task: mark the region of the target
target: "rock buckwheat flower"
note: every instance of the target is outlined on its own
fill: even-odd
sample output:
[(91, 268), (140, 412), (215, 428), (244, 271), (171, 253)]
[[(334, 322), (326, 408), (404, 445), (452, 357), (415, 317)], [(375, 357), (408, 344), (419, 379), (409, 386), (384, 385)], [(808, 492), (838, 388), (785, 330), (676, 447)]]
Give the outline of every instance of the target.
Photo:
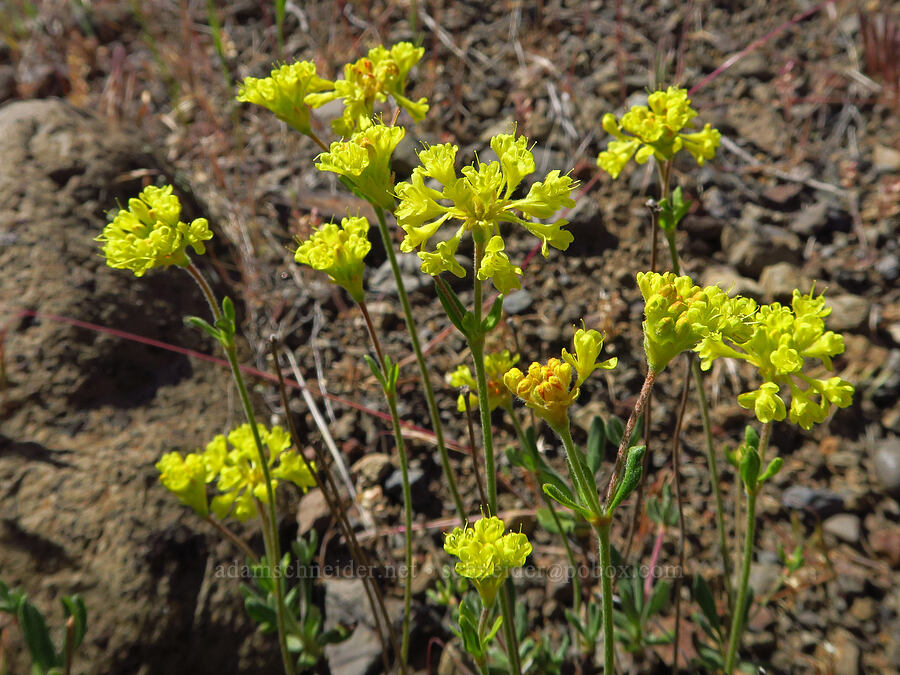
[[(503, 376), (520, 360), (518, 355), (512, 355), (508, 349), (496, 353), (486, 354), (484, 361), (488, 392), (488, 405), (491, 412), (498, 407), (510, 407), (512, 400), (511, 393), (503, 383)], [(477, 382), (468, 366), (464, 365), (459, 365), (454, 372), (447, 374), (446, 379), (451, 386), (458, 387), (468, 386), (471, 390), (469, 394), (469, 406), (472, 411), (478, 407), (477, 388)], [(464, 395), (460, 394), (457, 401), (457, 410), (463, 413), (466, 409)]]
[(301, 242), (295, 253), (295, 262), (308, 265), (314, 269), (327, 273), (332, 282), (344, 288), (356, 302), (362, 302), (364, 298), (363, 285), (364, 259), (371, 248), (371, 244), (367, 237), (369, 226), (367, 219), (363, 217), (349, 217), (342, 219), (340, 226), (333, 223), (327, 223), (313, 233), (308, 240)]
[(486, 608), (493, 606), (498, 590), (507, 577), (511, 569), (523, 566), (527, 557), (533, 549), (525, 534), (512, 532), (504, 534), (506, 527), (504, 522), (496, 517), (481, 518), (472, 527), (456, 528), (445, 536), (444, 551), (459, 558), (455, 568), (458, 574), (472, 580)]
[[(259, 455), (250, 425), (245, 424), (229, 432), (227, 438), (220, 434), (208, 445), (207, 452), (212, 457), (216, 457), (221, 464), (218, 474), (217, 488), (222, 493), (212, 500), (211, 509), (222, 520), (230, 513), (239, 521), (244, 522), (257, 515), (257, 501), (268, 504), (268, 494), (265, 483), (263, 470), (259, 463)], [(288, 433), (282, 428), (277, 426), (269, 430), (259, 424), (258, 429), (262, 442), (268, 450), (268, 464), (274, 492), (279, 479), (290, 481), (305, 491), (316, 484), (311, 472), (316, 469), (314, 464), (303, 459), (296, 450), (289, 450), (291, 443)]]
[(655, 91), (648, 96), (648, 106), (633, 106), (619, 121), (610, 113), (605, 114), (601, 124), (603, 129), (616, 139), (609, 142), (608, 149), (598, 155), (597, 165), (615, 179), (633, 155), (638, 164), (643, 164), (653, 156), (662, 162), (670, 160), (682, 149), (687, 150), (701, 166), (709, 159), (713, 159), (722, 135), (707, 123), (701, 131), (684, 133), (683, 129), (689, 125), (697, 114), (691, 107), (686, 90), (670, 86), (666, 91)]
[(343, 79), (336, 80), (331, 86), (322, 88), (321, 92), (308, 95), (304, 100), (315, 109), (334, 99), (343, 99), (345, 107), (343, 115), (332, 122), (332, 127), (338, 135), (346, 137), (371, 126), (375, 102), (385, 102), (388, 96), (392, 96), (399, 106), (407, 111), (415, 122), (422, 121), (429, 108), (425, 97), (413, 101), (405, 96), (404, 92), (409, 71), (423, 56), (424, 48), (414, 46), (408, 42), (401, 42), (388, 49), (378, 46), (370, 50), (367, 56), (345, 66)]
[(568, 427), (568, 409), (578, 397), (581, 385), (594, 370), (615, 368), (618, 359), (613, 358), (603, 362), (596, 362), (604, 340), (597, 331), (577, 329), (574, 338), (575, 356), (563, 349), (562, 359), (550, 358), (545, 366), (535, 361), (530, 365), (526, 375), (516, 368), (511, 369), (504, 375), (504, 385), (556, 431)]
[(150, 269), (174, 265), (184, 267), (191, 263), (186, 251), (189, 246), (199, 255), (205, 253), (205, 241), (213, 237), (205, 218), (197, 218), (189, 224), (180, 221), (181, 205), (170, 184), (162, 187), (148, 186), (137, 197), (129, 200), (127, 210), (122, 209), (95, 240), (103, 243), (102, 251), (110, 267), (132, 270), (137, 277), (141, 277)]
[(392, 153), (405, 134), (403, 127), (390, 127), (380, 123), (354, 134), (350, 140), (332, 143), (328, 152), (322, 153), (318, 156), (316, 166), (319, 170), (337, 173), (353, 192), (377, 206), (386, 210), (393, 210), (395, 202), (393, 194), (393, 179), (390, 162)]
[(204, 454), (190, 453), (183, 458), (178, 452), (171, 452), (164, 455), (155, 465), (160, 474), (160, 481), (164, 487), (177, 496), (181, 502), (190, 507), (203, 518), (209, 515), (209, 509), (207, 499), (206, 486), (217, 476), (219, 467)]
[(332, 88), (333, 83), (317, 76), (315, 63), (307, 61), (302, 61), (287, 65), (283, 65), (272, 70), (269, 77), (261, 79), (250, 77), (244, 78), (237, 97), (238, 101), (252, 103), (266, 108), (275, 114), (277, 118), (285, 122), (303, 134), (310, 134), (310, 106), (304, 100), (308, 94)]
[[(715, 359), (724, 356), (748, 361), (758, 368), (762, 383), (758, 389), (738, 395), (738, 404), (753, 411), (761, 422), (780, 421), (786, 417), (803, 428), (810, 429), (813, 424), (824, 421), (833, 405), (842, 408), (851, 405), (854, 388), (850, 383), (838, 377), (820, 379), (805, 375), (806, 359), (819, 359), (828, 371), (833, 369), (832, 358), (844, 351), (843, 336), (826, 330), (823, 318), (832, 311), (825, 304), (824, 296), (804, 295), (795, 289), (790, 307), (777, 303), (761, 306), (748, 323), (751, 329), (746, 335), (713, 333), (703, 339), (696, 347), (703, 369), (709, 369)], [(791, 400), (789, 410), (782, 396), (783, 391), (789, 392)]]
[[(537, 220), (551, 218), (559, 209), (574, 206), (570, 193), (577, 184), (569, 177), (556, 170), (549, 172), (543, 181), (533, 184), (525, 197), (515, 200), (512, 195), (524, 177), (535, 171), (534, 155), (527, 149), (527, 138), (502, 133), (492, 139), (491, 146), (499, 160), (463, 167), (459, 177), (454, 167), (458, 147), (451, 144), (433, 145), (419, 153), (420, 166), (414, 169), (410, 181), (398, 184), (395, 191), (400, 201), (395, 213), (399, 225), (406, 233), (400, 249), (407, 253), (419, 248), (419, 257), (423, 260), (422, 271), (433, 276), (447, 271), (461, 278), (466, 274), (454, 257), (463, 234), (469, 232), (484, 252), (476, 273), (480, 280), (491, 279), (501, 294), (520, 287), (521, 269), (513, 265), (503, 251), (504, 245), (500, 233), (500, 223), (513, 223), (522, 226), (542, 241), (542, 255), (548, 256), (548, 247), (566, 250), (573, 239), (572, 234), (562, 228), (569, 222), (561, 218), (548, 225)], [(454, 236), (438, 244), (433, 252), (425, 247), (445, 222), (460, 222)], [(440, 184), (440, 190), (427, 186), (428, 178)]]

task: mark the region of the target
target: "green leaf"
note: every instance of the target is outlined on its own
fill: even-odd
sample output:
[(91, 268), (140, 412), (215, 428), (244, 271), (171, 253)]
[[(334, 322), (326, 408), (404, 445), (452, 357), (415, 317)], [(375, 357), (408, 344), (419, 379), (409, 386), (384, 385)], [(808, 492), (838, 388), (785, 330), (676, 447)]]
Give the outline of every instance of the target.
[(714, 629), (720, 640), (722, 634), (721, 629), (721, 625), (711, 590), (705, 579), (700, 574), (695, 574), (693, 578), (692, 587), (692, 592), (694, 599), (698, 604), (709, 624)]
[(782, 467), (783, 463), (783, 459), (780, 457), (776, 457), (771, 460), (763, 474), (759, 477), (758, 482), (761, 484), (778, 473)]
[(570, 494), (565, 494), (556, 486), (550, 483), (546, 483), (542, 486), (544, 491), (550, 498), (564, 506), (571, 509), (586, 518), (590, 518), (591, 514), (587, 509), (576, 503)]
[[(571, 457), (574, 461), (579, 463), (580, 468), (580, 472), (576, 472), (570, 469), (570, 474), (575, 484), (576, 489), (582, 503), (586, 504), (591, 511), (595, 511), (598, 516), (602, 511), (598, 495), (598, 490), (594, 473), (590, 472), (583, 453), (577, 447)], [(586, 478), (586, 484), (582, 484), (582, 481), (578, 479), (579, 473)], [(567, 460), (570, 460), (570, 455), (567, 454)]]
[(87, 626), (87, 613), (85, 604), (83, 600), (78, 594), (71, 596), (65, 596), (61, 599), (64, 609), (64, 616), (67, 620), (70, 615), (73, 619), (72, 641), (71, 648), (74, 649), (78, 648), (82, 643)]
[(586, 445), (586, 459), (589, 469), (592, 474), (596, 474), (602, 463), (606, 440), (605, 426), (603, 420), (600, 416), (595, 416), (591, 422)]
[(317, 638), (317, 643), (323, 646), (329, 644), (342, 642), (351, 636), (352, 632), (347, 626), (339, 625), (321, 634)]
[(659, 225), (667, 234), (673, 233), (677, 226), (690, 209), (692, 202), (684, 200), (681, 187), (679, 186), (673, 191), (671, 199), (664, 199), (659, 201)]
[(758, 451), (759, 443), (759, 437), (756, 431), (753, 426), (747, 425), (745, 428), (745, 445), (748, 447)]
[(306, 635), (311, 638), (317, 635), (321, 628), (321, 612), (315, 604), (311, 604), (307, 609), (307, 613), (303, 623), (303, 629)]
[(435, 277), (435, 288), (439, 299), (451, 323), (462, 333), (468, 337), (462, 322), (465, 312), (465, 308), (454, 291), (439, 277)]
[(202, 318), (195, 316), (187, 316), (183, 318), (185, 324), (202, 330), (218, 341), (221, 341), (223, 337), (221, 332)]
[(751, 493), (755, 491), (757, 486), (760, 467), (760, 459), (756, 450), (751, 448), (746, 448), (740, 466), (740, 474), (747, 491)]
[(19, 608), (18, 619), (21, 628), (34, 665), (44, 672), (55, 666), (60, 664), (43, 615), (31, 602), (26, 600)]
[(642, 459), (646, 449), (645, 446), (637, 446), (629, 449), (625, 464), (624, 472), (616, 491), (607, 508), (607, 513), (611, 514), (616, 507), (625, 499), (630, 495), (640, 482), (642, 474)]
[(620, 446), (624, 431), (624, 424), (618, 417), (612, 416), (606, 421), (606, 436), (610, 443), (616, 447)]
[[(574, 515), (568, 511), (556, 511), (556, 519), (554, 519), (550, 508), (542, 507), (536, 511), (536, 518), (538, 523), (542, 529), (553, 534), (571, 534), (575, 529), (575, 522)], [(559, 527), (557, 527), (557, 519), (559, 522)]]
[(651, 596), (649, 601), (644, 607), (644, 622), (652, 616), (658, 613), (668, 604), (672, 585), (668, 579), (663, 579), (658, 581), (651, 592)]
[(481, 326), (481, 330), (484, 335), (494, 329), (499, 323), (502, 313), (503, 294), (499, 294), (495, 300), (490, 310), (483, 320)]
[(236, 322), (236, 315), (235, 308), (233, 302), (230, 297), (226, 296), (222, 300), (222, 309), (223, 315), (233, 326)]
[(363, 357), (373, 375), (378, 380), (384, 390), (386, 387), (386, 382), (382, 370), (371, 356), (364, 354)]
[(477, 321), (474, 313), (470, 311), (466, 311), (461, 320), (463, 334), (470, 340), (475, 336), (480, 335), (480, 325)]
[(491, 628), (486, 635), (482, 644), (487, 645), (495, 637), (502, 623), (502, 615), (498, 615)]
[(581, 618), (569, 609), (565, 609), (564, 614), (569, 624), (574, 627), (579, 634), (586, 638), (588, 637), (586, 633), (586, 627)]

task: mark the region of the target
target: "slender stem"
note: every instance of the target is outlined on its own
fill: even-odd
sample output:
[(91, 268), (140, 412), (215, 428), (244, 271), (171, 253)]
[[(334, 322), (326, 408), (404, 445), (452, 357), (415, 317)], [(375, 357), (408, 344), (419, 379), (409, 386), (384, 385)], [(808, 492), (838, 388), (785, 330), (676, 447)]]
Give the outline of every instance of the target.
[(487, 492), (487, 506), (491, 515), (497, 515), (497, 497), (496, 476), (491, 417), (488, 402), (487, 380), (484, 362), (484, 339), (481, 337), (468, 341), (473, 360), (478, 392), (480, 421), (481, 422), (484, 454), (484, 469)]
[[(546, 506), (550, 512), (565, 548), (568, 561), (572, 570), (573, 594), (573, 611), (577, 616), (580, 612), (581, 598), (581, 590), (577, 562), (567, 536), (563, 529), (561, 521), (552, 501), (541, 488), (541, 494)], [(512, 421), (520, 446), (524, 449), (527, 442), (524, 432), (511, 403), (504, 408)]]
[(684, 382), (676, 425), (673, 435), (673, 448), (672, 452), (674, 480), (679, 521), (678, 557), (680, 574), (675, 580), (675, 619), (673, 644), (675, 645), (673, 657), (673, 674), (677, 675), (678, 669), (679, 644), (681, 609), (681, 584), (685, 574), (685, 539), (686, 529), (684, 517), (683, 502), (681, 487), (680, 460), (680, 432), (686, 408), (690, 385), (690, 363), (693, 355), (688, 353), (684, 377)]
[(614, 493), (627, 452), (629, 442), (638, 418), (642, 413), (651, 393), (657, 374), (653, 369), (649, 369), (634, 407), (628, 420), (618, 450), (614, 469), (609, 482), (606, 495), (606, 502), (608, 504)]
[[(489, 625), (489, 620), (491, 612), (491, 608), (483, 605), (480, 615), (477, 630), (480, 644), (483, 644), (485, 635)], [(482, 654), (476, 661), (479, 671), (483, 675), (488, 675), (489, 671), (486, 658)]]
[(595, 480), (587, 474), (585, 465), (577, 454), (579, 452), (575, 446), (571, 434), (568, 419), (566, 419), (566, 424), (552, 427), (560, 437), (564, 446), (570, 471), (575, 482), (579, 495), (595, 518), (602, 517), (604, 511), (600, 504), (599, 497), (595, 488)]
[(615, 673), (614, 631), (613, 618), (612, 573), (610, 538), (611, 520), (607, 519), (602, 523), (595, 525), (599, 541), (598, 546), (599, 552), (602, 595), (602, 615), (604, 639), (604, 675)]
[(329, 148), (317, 135), (310, 130), (308, 133), (309, 136), (323, 151), (328, 152)]
[[(281, 655), (286, 675), (294, 675), (295, 671), (293, 659), (287, 647), (284, 598), (284, 583), (279, 568), (281, 557), (275, 498), (268, 462), (256, 422), (252, 404), (239, 365), (236, 347), (233, 341), (226, 343), (223, 339), (222, 344), (238, 390), (243, 409), (251, 430), (258, 453), (258, 459), (265, 483), (267, 500), (266, 508), (268, 519), (269, 536), (263, 539), (268, 542), (266, 549), (266, 557), (272, 571), (276, 602), (276, 617)], [(185, 268), (198, 284), (210, 307), (216, 322), (222, 317), (214, 294), (205, 278), (196, 266), (191, 264)]]
[(222, 523), (215, 519), (210, 515), (206, 515), (205, 520), (209, 523), (231, 542), (254, 564), (258, 564), (259, 560), (254, 551), (239, 537)]
[[(352, 557), (363, 569), (372, 569), (367, 555), (361, 547), (347, 516), (338, 488), (328, 467), (327, 459), (318, 445), (312, 445), (319, 465), (310, 473), (325, 499), (330, 511), (335, 517), (348, 545)], [(382, 648), (381, 656), (385, 672), (389, 672), (388, 649), (384, 634), (387, 633), (395, 654), (399, 654), (399, 644), (379, 586), (371, 574), (365, 574), (362, 579), (365, 592), (371, 608), (375, 626), (375, 630)], [(289, 411), (289, 401), (280, 366), (275, 341), (271, 343), (272, 362), (277, 376), (282, 404), (285, 411)], [(300, 447), (299, 437), (292, 416), (287, 413), (285, 417), (295, 446)], [(407, 672), (405, 664), (400, 663), (400, 671), (403, 675)]]
[(408, 467), (408, 460), (397, 410), (396, 393), (392, 388), (389, 392), (386, 388), (385, 393), (390, 410), (395, 438), (400, 460), (404, 504), (405, 556), (406, 573), (404, 579), (404, 613), (402, 623), (401, 662), (406, 664), (408, 660), (411, 604), (412, 566), (412, 501)]
[[(736, 658), (744, 626), (743, 622), (748, 598), (749, 578), (753, 555), (755, 532), (755, 521), (756, 501), (761, 485), (756, 485), (753, 490), (747, 488), (747, 506), (743, 560), (736, 604), (733, 611), (728, 648), (725, 660), (725, 674), (729, 675), (733, 672)], [(769, 443), (772, 423), (768, 422), (763, 427), (758, 450), (760, 457), (764, 457)]]
[(401, 472), (404, 507), (404, 519), (405, 559), (406, 573), (404, 577), (404, 612), (402, 622), (401, 648), (400, 659), (405, 665), (408, 661), (410, 616), (411, 610), (412, 558), (412, 502), (409, 478), (409, 465), (398, 412), (395, 385), (390, 379), (390, 375), (378, 335), (371, 320), (364, 300), (359, 300), (358, 305), (364, 317), (371, 342), (377, 355), (382, 376), (383, 393), (389, 408), (394, 434), (399, 456)]
[(733, 609), (734, 593), (732, 575), (732, 562), (728, 551), (724, 513), (724, 506), (717, 464), (716, 451), (712, 435), (708, 402), (705, 394), (703, 378), (698, 361), (690, 354), (691, 364), (691, 371), (695, 384), (707, 451), (707, 461), (710, 475), (710, 479), (716, 503), (716, 518), (720, 553), (722, 560), (729, 609)]
[(478, 455), (478, 450), (475, 437), (472, 412), (470, 408), (468, 387), (465, 387), (462, 393), (465, 409), (467, 425), (467, 430), (471, 452), (471, 457), (473, 465), (473, 470), (475, 477), (481, 505), (489, 502), (488, 501)]
[(522, 675), (518, 644), (516, 635), (514, 613), (511, 598), (512, 579), (507, 578), (499, 592), (501, 604), (501, 611), (503, 618), (502, 624), (506, 641), (506, 646), (507, 656), (509, 660), (511, 675)]
[(405, 288), (387, 227), (384, 211), (381, 207), (374, 206), (377, 217), (381, 238), (393, 273), (407, 328), (419, 368), (423, 387), (445, 479), (461, 521), (465, 521), (466, 513), (453, 473), (445, 443), (438, 409), (430, 379), (428, 367), (423, 354), (407, 293)]

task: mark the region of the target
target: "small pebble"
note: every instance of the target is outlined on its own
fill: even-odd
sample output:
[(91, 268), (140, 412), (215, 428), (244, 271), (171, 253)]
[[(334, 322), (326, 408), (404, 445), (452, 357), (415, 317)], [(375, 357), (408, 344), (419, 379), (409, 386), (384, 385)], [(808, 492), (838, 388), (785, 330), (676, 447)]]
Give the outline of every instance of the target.
[(895, 498), (900, 500), (900, 438), (889, 438), (881, 443), (874, 453), (872, 461), (872, 471), (883, 492)]
[(860, 538), (861, 525), (860, 518), (853, 514), (842, 513), (834, 515), (826, 520), (823, 525), (824, 531), (834, 536), (840, 540), (853, 544), (857, 543)]
[(797, 485), (787, 488), (782, 495), (782, 505), (789, 509), (805, 511), (813, 514), (821, 518), (840, 512), (844, 506), (844, 500), (839, 494), (825, 489), (816, 489), (801, 485)]
[(505, 296), (503, 300), (503, 308), (508, 314), (512, 315), (521, 314), (530, 308), (533, 303), (533, 296), (526, 290), (516, 290)]

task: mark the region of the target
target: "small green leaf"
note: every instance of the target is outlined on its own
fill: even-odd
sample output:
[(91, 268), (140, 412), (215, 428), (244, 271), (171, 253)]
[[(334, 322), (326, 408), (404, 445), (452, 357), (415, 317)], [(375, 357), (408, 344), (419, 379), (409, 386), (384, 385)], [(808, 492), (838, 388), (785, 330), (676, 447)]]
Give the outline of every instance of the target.
[(612, 416), (606, 421), (606, 436), (611, 444), (616, 447), (620, 446), (624, 431), (624, 424), (618, 417)]
[(183, 318), (185, 324), (202, 330), (218, 341), (222, 341), (222, 333), (202, 318), (195, 316), (187, 316)]
[(759, 477), (758, 482), (761, 484), (778, 473), (782, 467), (783, 463), (783, 459), (780, 457), (776, 457), (771, 460), (763, 474)]
[(591, 514), (588, 510), (575, 502), (571, 495), (565, 495), (557, 486), (547, 483), (542, 486), (544, 491), (550, 498), (564, 506), (580, 514), (586, 518), (590, 518)]
[(480, 334), (480, 325), (477, 321), (474, 313), (470, 311), (466, 311), (461, 320), (462, 327), (462, 331), (467, 338), (471, 340), (473, 336), (476, 336)]
[(758, 451), (759, 443), (759, 437), (756, 431), (753, 426), (747, 425), (745, 428), (745, 445), (749, 448), (751, 448)]
[(465, 309), (455, 292), (439, 277), (434, 277), (435, 287), (439, 299), (447, 315), (451, 322), (462, 334), (467, 335), (462, 322), (465, 313)]
[(31, 602), (26, 600), (19, 608), (18, 619), (21, 628), (34, 665), (38, 667), (42, 673), (59, 664), (59, 662), (45, 620), (41, 612)]
[(692, 588), (692, 592), (694, 599), (699, 605), (704, 616), (721, 640), (721, 625), (711, 590), (704, 577), (696, 573), (693, 579)]
[(755, 491), (757, 486), (760, 467), (760, 459), (756, 450), (748, 447), (746, 449), (740, 465), (740, 474), (747, 490), (750, 494)]
[(363, 357), (373, 375), (379, 382), (384, 389), (386, 384), (382, 370), (371, 356), (365, 354)]
[(637, 446), (629, 449), (625, 464), (624, 472), (616, 491), (607, 508), (607, 513), (611, 514), (616, 507), (625, 499), (630, 495), (640, 482), (642, 474), (642, 460), (645, 450), (645, 446)]
[[(536, 518), (538, 523), (542, 529), (553, 534), (571, 534), (575, 529), (575, 524), (574, 515), (568, 511), (556, 511), (556, 518), (554, 519), (550, 508), (542, 507), (536, 510)], [(559, 523), (559, 528), (557, 525), (557, 520)]]
[(602, 463), (604, 450), (606, 443), (606, 435), (605, 426), (603, 420), (600, 416), (595, 416), (591, 422), (586, 445), (586, 459), (589, 469), (592, 474), (596, 474)]
[(486, 635), (482, 644), (487, 645), (495, 637), (502, 623), (502, 615), (498, 615), (491, 628)]
[(502, 308), (503, 294), (499, 294), (495, 300), (490, 310), (483, 320), (481, 326), (481, 330), (484, 335), (494, 329), (499, 323), (502, 313)]
[(666, 579), (661, 579), (653, 588), (649, 602), (644, 606), (644, 619), (645, 621), (654, 615), (658, 613), (668, 604), (671, 590), (671, 582)]
[(64, 615), (67, 620), (70, 615), (73, 619), (72, 644), (70, 648), (74, 649), (78, 648), (82, 643), (87, 626), (87, 613), (85, 604), (83, 600), (78, 594), (71, 596), (63, 596), (62, 601), (64, 609)]

